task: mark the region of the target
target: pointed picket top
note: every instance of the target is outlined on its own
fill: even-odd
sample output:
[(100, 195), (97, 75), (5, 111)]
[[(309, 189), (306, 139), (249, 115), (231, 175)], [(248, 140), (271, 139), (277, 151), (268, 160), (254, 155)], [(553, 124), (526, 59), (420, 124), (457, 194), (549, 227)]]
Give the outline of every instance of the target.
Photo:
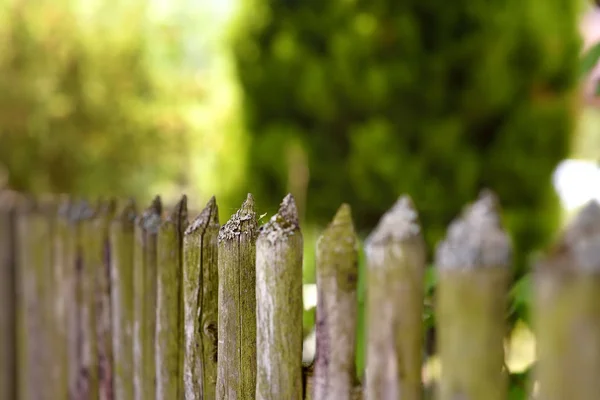
[(218, 207), (215, 196), (212, 196), (209, 200), (204, 208), (197, 217), (193, 220), (185, 231), (185, 235), (189, 235), (199, 230), (202, 230), (202, 234), (209, 225), (218, 225)]
[(502, 226), (499, 214), (499, 203), (495, 194), (489, 190), (483, 190), (476, 201), (464, 210), (460, 218), (453, 221), (448, 229), (446, 238), (438, 245), (436, 253), (436, 264), (439, 269), (475, 269), (491, 267), (510, 267), (512, 255), (512, 245), (508, 235)]
[(287, 194), (284, 198), (280, 205), (278, 212), (264, 225), (260, 229), (259, 238), (267, 240), (270, 244), (274, 244), (278, 240), (285, 238), (299, 231), (299, 221), (297, 208), (294, 197), (290, 194)]
[(114, 198), (110, 198), (106, 200), (100, 199), (97, 206), (98, 214), (104, 216), (110, 216), (114, 214), (116, 210), (116, 201)]
[(131, 223), (135, 221), (137, 210), (136, 204), (134, 198), (129, 198), (121, 203), (121, 204), (117, 206), (117, 210), (115, 214), (115, 218), (114, 219), (119, 221), (123, 223)]
[[(380, 259), (385, 257), (385, 251), (386, 247), (400, 244), (414, 240), (423, 241), (418, 215), (411, 198), (407, 195), (402, 195), (396, 202), (381, 218), (378, 224), (366, 240), (365, 250), (369, 258), (375, 258)], [(380, 265), (378, 261), (372, 265)]]
[(352, 218), (351, 208), (348, 204), (344, 203), (338, 209), (333, 219), (328, 225), (322, 234), (319, 238), (317, 245), (318, 246), (327, 242), (336, 243), (340, 245), (345, 245), (350, 244), (354, 248), (357, 246), (355, 229)]
[(567, 226), (556, 244), (552, 249), (547, 260), (543, 263), (544, 267), (567, 271), (577, 270), (583, 272), (600, 272), (600, 206), (597, 201), (592, 200), (581, 209)]
[(156, 196), (151, 203), (149, 207), (144, 210), (142, 214), (138, 218), (138, 225), (145, 231), (154, 234), (156, 234), (161, 224), (162, 220), (161, 218), (162, 214), (162, 204), (160, 196)]
[(178, 201), (171, 211), (171, 212), (165, 219), (163, 225), (174, 224), (178, 226), (183, 227), (187, 225), (187, 220), (188, 216), (187, 211), (187, 195), (182, 195), (181, 199)]
[(219, 234), (218, 238), (219, 242), (226, 240), (231, 240), (241, 234), (249, 234), (254, 237), (257, 231), (258, 223), (255, 210), (254, 211), (255, 204), (253, 196), (249, 193), (246, 199), (242, 204), (240, 208), (230, 219), (227, 223), (220, 228)]

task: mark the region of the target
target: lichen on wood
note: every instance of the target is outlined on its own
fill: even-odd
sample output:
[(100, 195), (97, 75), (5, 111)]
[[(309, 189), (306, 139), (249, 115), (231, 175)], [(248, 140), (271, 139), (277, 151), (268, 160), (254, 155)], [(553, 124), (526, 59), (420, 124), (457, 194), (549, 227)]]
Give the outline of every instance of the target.
[(490, 190), (484, 190), (477, 201), (464, 210), (461, 217), (450, 224), (446, 239), (437, 247), (436, 264), (439, 276), (436, 303), (438, 334), (438, 348), (442, 371), (438, 395), (441, 400), (461, 399), (470, 400), (482, 399), (497, 400), (505, 399), (507, 395), (507, 372), (504, 368), (504, 338), (506, 333), (505, 318), (508, 288), (511, 272), (511, 242), (500, 221), (498, 200)]
[(133, 399), (133, 291), (134, 245), (134, 226), (136, 215), (135, 203), (131, 200), (126, 202), (111, 223), (110, 230), (110, 241), (111, 255), (110, 260), (111, 284), (111, 310), (112, 314), (114, 393), (116, 399)]
[(596, 201), (591, 201), (577, 214), (545, 256), (535, 268), (533, 322), (536, 335), (537, 359), (535, 376), (539, 383), (539, 397), (547, 400), (570, 399), (596, 399), (600, 390), (600, 381), (597, 376), (600, 369), (600, 207)]
[(183, 364), (182, 355), (183, 336), (182, 329), (183, 318), (182, 313), (183, 298), (181, 294), (182, 278), (182, 250), (183, 234), (187, 225), (187, 197), (183, 196), (165, 219), (158, 230), (157, 249), (158, 259), (157, 268), (156, 329), (156, 400), (163, 400), (178, 399), (182, 397), (182, 368)]
[(218, 281), (218, 235), (220, 227), (218, 219), (218, 207), (214, 195), (201, 212), (186, 229), (183, 244), (183, 287), (184, 309), (184, 360), (183, 371), (184, 399), (189, 400), (193, 399), (212, 400), (216, 399), (217, 363)]
[(254, 399), (256, 387), (256, 298), (255, 290), (256, 282), (256, 251), (257, 221), (252, 194), (248, 195), (242, 206), (220, 230), (218, 238), (218, 270), (219, 280), (218, 305), (219, 303), (218, 325), (217, 396), (218, 400), (243, 399)]
[(358, 304), (357, 297), (358, 265), (358, 243), (352, 220), (350, 206), (344, 203), (339, 209), (333, 220), (319, 238), (317, 244), (316, 267), (318, 294), (317, 305), (316, 348), (314, 400), (338, 399), (343, 400), (352, 398), (353, 389), (356, 384), (355, 370), (356, 316)]
[(368, 269), (367, 290), (367, 338), (366, 383), (365, 398), (375, 400), (399, 399), (418, 400), (422, 398), (422, 381), (421, 377), (422, 361), (423, 325), (422, 321), (423, 309), (425, 258), (425, 246), (416, 211), (409, 196), (402, 196), (382, 218), (376, 228), (367, 239), (366, 248)]
[(283, 200), (277, 214), (273, 216), (269, 222), (261, 227), (256, 246), (256, 291), (257, 313), (257, 343), (258, 353), (256, 398), (262, 400), (275, 400), (279, 399), (302, 400), (303, 396), (302, 383), (302, 348), (303, 336), (302, 315), (303, 311), (302, 294), (302, 264), (303, 240), (300, 230), (296, 205), (293, 197), (289, 193)]

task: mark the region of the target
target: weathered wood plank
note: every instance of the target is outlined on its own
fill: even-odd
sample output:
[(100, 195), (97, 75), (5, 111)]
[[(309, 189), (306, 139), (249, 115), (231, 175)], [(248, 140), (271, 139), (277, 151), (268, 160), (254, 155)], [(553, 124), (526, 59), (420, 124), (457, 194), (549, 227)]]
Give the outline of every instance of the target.
[(355, 367), (356, 323), (358, 302), (357, 297), (358, 263), (358, 243), (352, 220), (350, 206), (343, 203), (332, 221), (317, 241), (317, 264), (316, 268), (318, 293), (317, 305), (316, 348), (314, 395), (315, 400), (337, 399), (342, 400), (351, 399), (356, 384)]
[(83, 400), (98, 400), (98, 361), (96, 333), (95, 288), (96, 270), (102, 266), (102, 249), (100, 243), (102, 231), (98, 232), (94, 222), (96, 211), (88, 202), (82, 202), (80, 205), (78, 218), (80, 222), (80, 242), (81, 262), (77, 265), (78, 281), (78, 298), (77, 305), (79, 309), (79, 325), (78, 340), (80, 348), (80, 355), (76, 398)]
[(97, 233), (94, 237), (95, 259), (94, 282), (93, 289), (95, 298), (96, 314), (96, 328), (98, 363), (98, 383), (100, 400), (110, 400), (114, 399), (113, 384), (113, 375), (112, 364), (113, 360), (111, 318), (110, 279), (110, 244), (109, 233), (111, 221), (114, 217), (116, 203), (113, 199), (99, 203), (97, 218), (92, 222)]
[(218, 287), (218, 234), (220, 227), (218, 219), (218, 207), (213, 196), (203, 210), (187, 229), (184, 236), (183, 271), (184, 319), (184, 332), (185, 336), (184, 347), (184, 367), (183, 371), (184, 387), (184, 398), (188, 400), (195, 399), (212, 400), (216, 399), (217, 357)]
[(255, 293), (256, 281), (256, 239), (258, 226), (252, 194), (248, 195), (241, 207), (219, 231), (218, 282), (219, 287), (218, 300), (219, 306), (218, 323), (217, 400), (254, 399), (256, 386), (256, 297)]
[(182, 397), (182, 344), (183, 340), (182, 327), (182, 297), (181, 293), (182, 277), (182, 250), (183, 234), (187, 224), (187, 199), (184, 195), (179, 202), (161, 225), (158, 233), (157, 250), (158, 254), (157, 275), (156, 359), (156, 400), (163, 400), (178, 399)]
[(570, 399), (597, 399), (600, 392), (600, 380), (598, 376), (600, 372), (600, 207), (596, 201), (592, 201), (580, 211), (535, 270), (535, 300), (533, 312), (537, 352), (538, 358), (535, 373), (539, 383), (539, 393), (536, 398), (547, 400)]
[(19, 350), (17, 363), (19, 384), (18, 390), (20, 398), (29, 399), (46, 399), (46, 388), (51, 386), (51, 375), (47, 374), (49, 362), (49, 346), (51, 337), (47, 333), (47, 311), (49, 310), (47, 297), (52, 280), (48, 280), (49, 273), (52, 269), (52, 226), (47, 205), (32, 200), (20, 208), (17, 219), (18, 233), (18, 307), (17, 311), (18, 325), (17, 345)]
[(372, 400), (393, 400), (397, 399), (418, 400), (422, 399), (422, 381), (421, 377), (422, 363), (424, 276), (426, 256), (424, 240), (422, 236), (417, 214), (409, 197), (404, 195), (396, 203), (382, 218), (377, 226), (367, 240), (366, 251), (368, 268), (367, 291), (367, 340), (366, 383), (365, 398)]
[(134, 226), (136, 215), (136, 209), (133, 201), (127, 201), (111, 223), (110, 230), (110, 255), (112, 331), (113, 351), (113, 376), (114, 394), (116, 399), (128, 400), (133, 398), (133, 304)]
[(501, 226), (496, 196), (485, 190), (476, 202), (465, 209), (461, 217), (450, 225), (446, 239), (437, 247), (436, 264), (439, 276), (436, 304), (438, 331), (438, 348), (442, 371), (438, 396), (442, 400), (464, 399), (469, 400), (481, 399), (500, 400), (507, 397), (507, 377), (504, 368), (504, 338), (506, 333), (505, 318), (508, 288), (511, 270), (511, 241)]
[(54, 248), (53, 257), (53, 273), (52, 284), (54, 288), (53, 293), (54, 298), (51, 302), (53, 309), (53, 336), (54, 360), (52, 372), (54, 383), (52, 394), (54, 398), (69, 399), (69, 354), (69, 330), (70, 318), (68, 306), (71, 303), (73, 290), (71, 286), (75, 265), (75, 247), (70, 245), (75, 242), (71, 238), (71, 212), (72, 202), (67, 196), (60, 200), (58, 209), (53, 244)]
[(16, 320), (15, 311), (16, 303), (15, 299), (16, 295), (16, 254), (17, 250), (15, 209), (16, 205), (16, 195), (11, 192), (0, 190), (0, 399), (17, 399), (16, 382), (17, 377), (16, 364)]
[(288, 194), (284, 199), (277, 214), (273, 216), (269, 222), (261, 228), (256, 244), (256, 272), (257, 336), (258, 359), (257, 370), (256, 398), (262, 400), (276, 400), (280, 399), (303, 400), (302, 377), (303, 309), (302, 294), (302, 277), (303, 239), (300, 230), (296, 205), (292, 196)]
[(157, 234), (161, 223), (162, 207), (160, 197), (156, 197), (149, 208), (147, 208), (137, 220), (135, 228), (134, 281), (134, 395), (136, 400), (155, 399), (155, 377), (156, 373), (155, 354), (156, 314), (156, 279), (157, 257)]

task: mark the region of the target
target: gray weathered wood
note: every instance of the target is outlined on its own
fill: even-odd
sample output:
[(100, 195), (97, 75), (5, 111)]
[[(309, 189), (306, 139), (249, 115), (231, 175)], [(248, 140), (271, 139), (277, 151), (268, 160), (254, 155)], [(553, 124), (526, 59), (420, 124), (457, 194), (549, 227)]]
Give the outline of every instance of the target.
[(218, 234), (219, 230), (218, 209), (215, 198), (213, 196), (198, 217), (190, 224), (185, 233), (183, 248), (183, 288), (184, 310), (184, 361), (183, 372), (184, 398), (188, 400), (195, 399), (212, 400), (216, 399), (217, 355), (218, 291)]
[(65, 339), (67, 372), (67, 391), (70, 399), (76, 399), (80, 359), (79, 336), (79, 314), (78, 299), (79, 275), (76, 270), (80, 264), (80, 221), (78, 217), (78, 211), (80, 207), (80, 202), (73, 200), (61, 206), (61, 218), (59, 218), (59, 225), (62, 247), (54, 251), (62, 253), (62, 264), (60, 258), (55, 265), (55, 278), (62, 290), (57, 304), (58, 314), (63, 316), (66, 323)]
[(342, 400), (351, 399), (355, 384), (355, 362), (357, 295), (358, 265), (358, 244), (352, 220), (350, 206), (343, 203), (332, 221), (318, 240), (316, 258), (317, 262), (316, 269), (318, 293), (317, 305), (316, 348), (314, 395), (315, 400), (337, 399)]
[(113, 360), (111, 323), (110, 272), (110, 254), (109, 233), (111, 221), (114, 217), (116, 203), (113, 199), (99, 203), (97, 217), (93, 220), (92, 225), (95, 232), (93, 244), (94, 248), (94, 262), (95, 266), (93, 277), (94, 281), (92, 290), (94, 291), (97, 346), (98, 378), (98, 399), (103, 400), (110, 400), (114, 399), (113, 386), (113, 371), (112, 366)]
[(16, 237), (15, 208), (16, 195), (10, 192), (0, 190), (0, 399), (16, 399), (16, 378), (16, 325), (15, 310), (16, 304), (15, 300), (16, 272)]
[(218, 321), (217, 400), (250, 400), (255, 398), (256, 372), (256, 297), (255, 293), (256, 277), (256, 251), (257, 221), (252, 194), (248, 195), (242, 206), (220, 230), (219, 234), (218, 279), (219, 290), (218, 297), (219, 308)]
[(95, 288), (96, 272), (102, 265), (102, 247), (100, 243), (101, 233), (97, 229), (94, 223), (96, 212), (87, 202), (81, 202), (78, 217), (80, 224), (80, 248), (81, 254), (80, 262), (77, 266), (78, 280), (78, 299), (77, 303), (79, 316), (78, 339), (80, 355), (76, 399), (94, 400), (98, 399), (98, 357), (97, 348), (95, 304), (96, 296)]
[(161, 226), (158, 233), (157, 248), (158, 259), (157, 270), (156, 345), (156, 400), (163, 400), (178, 399), (182, 397), (182, 346), (183, 342), (182, 325), (182, 297), (181, 293), (182, 277), (182, 237), (187, 224), (187, 199), (184, 195)]
[(52, 271), (52, 246), (51, 231), (52, 227), (46, 206), (32, 200), (21, 207), (17, 216), (18, 236), (18, 301), (17, 317), (18, 331), (17, 336), (18, 358), (17, 362), (19, 385), (18, 391), (20, 398), (29, 399), (44, 399), (46, 388), (51, 387), (51, 377), (47, 373), (49, 362), (48, 358), (50, 338), (47, 334), (47, 320), (48, 302), (46, 297), (52, 280), (48, 281), (48, 271)]
[(300, 230), (296, 205), (292, 196), (288, 194), (284, 199), (277, 214), (273, 216), (269, 222), (261, 228), (256, 244), (256, 264), (257, 346), (258, 352), (256, 398), (262, 400), (276, 400), (280, 399), (299, 400), (303, 399), (302, 380), (303, 305), (302, 298), (302, 276), (303, 240)]
[(133, 398), (133, 306), (134, 226), (136, 215), (136, 209), (133, 201), (127, 201), (111, 222), (110, 231), (110, 241), (111, 305), (113, 356), (113, 384), (115, 398), (119, 400), (128, 400)]
[(437, 247), (436, 262), (439, 276), (436, 303), (436, 314), (438, 330), (438, 348), (442, 371), (439, 389), (439, 399), (444, 400), (464, 399), (469, 400), (483, 399), (496, 400), (506, 399), (507, 394), (507, 377), (504, 368), (504, 338), (506, 333), (505, 318), (508, 288), (511, 270), (511, 243), (500, 222), (496, 196), (485, 190), (476, 202), (465, 209), (461, 217), (450, 225), (446, 239)]
[(156, 371), (155, 356), (156, 308), (157, 234), (161, 223), (162, 207), (160, 197), (157, 196), (149, 207), (138, 217), (135, 228), (134, 271), (134, 376), (134, 396), (136, 400), (155, 399), (155, 381)]
[(54, 288), (52, 304), (54, 309), (53, 316), (54, 321), (53, 328), (53, 346), (55, 355), (52, 371), (54, 383), (52, 394), (54, 398), (69, 398), (69, 331), (68, 327), (70, 322), (67, 305), (72, 303), (67, 302), (73, 292), (71, 287), (72, 279), (70, 274), (74, 273), (75, 257), (74, 253), (75, 249), (69, 245), (75, 242), (70, 237), (71, 227), (70, 215), (72, 203), (66, 196), (59, 203), (55, 228), (54, 240), (53, 275), (52, 284)]
[(375, 400), (418, 400), (422, 398), (422, 381), (421, 377), (422, 363), (424, 275), (426, 258), (425, 245), (419, 224), (417, 213), (409, 197), (403, 195), (383, 217), (367, 241), (366, 249), (368, 268), (367, 293), (367, 324), (366, 386), (365, 395), (366, 399)]
[(586, 205), (569, 225), (556, 243), (535, 270), (535, 301), (533, 311), (537, 353), (538, 358), (535, 373), (539, 383), (539, 393), (537, 398), (547, 400), (570, 399), (597, 399), (600, 391), (600, 206), (594, 201)]

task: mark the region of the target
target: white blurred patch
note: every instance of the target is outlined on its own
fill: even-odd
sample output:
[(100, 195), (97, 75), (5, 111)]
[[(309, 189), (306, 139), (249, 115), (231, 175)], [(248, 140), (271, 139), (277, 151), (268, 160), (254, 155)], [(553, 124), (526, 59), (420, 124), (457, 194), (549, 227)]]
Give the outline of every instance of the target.
[(553, 175), (553, 184), (560, 197), (563, 206), (567, 211), (571, 211), (584, 205), (588, 202), (593, 199), (600, 201), (600, 169), (595, 162), (580, 160), (563, 160), (556, 169)]
[(309, 310), (312, 308), (316, 307), (317, 303), (317, 284), (303, 284), (303, 301), (305, 310)]

